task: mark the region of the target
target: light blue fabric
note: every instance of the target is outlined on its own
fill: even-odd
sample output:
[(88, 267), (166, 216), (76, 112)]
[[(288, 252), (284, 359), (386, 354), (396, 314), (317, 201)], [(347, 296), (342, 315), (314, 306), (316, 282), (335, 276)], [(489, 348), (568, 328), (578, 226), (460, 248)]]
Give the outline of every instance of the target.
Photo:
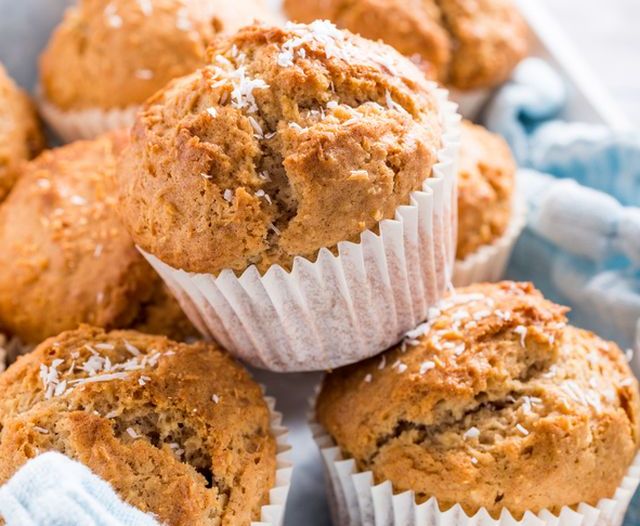
[(485, 125), (508, 139), (521, 168), (518, 178), (519, 189), (526, 197), (528, 208), (528, 226), (516, 246), (508, 271), (510, 278), (532, 280), (548, 296), (573, 308), (572, 319), (577, 324), (591, 329), (628, 347), (637, 345), (640, 314), (640, 175), (640, 133), (617, 134), (604, 127), (556, 120), (566, 102), (566, 91), (558, 75), (540, 59), (528, 59), (519, 66), (511, 82), (501, 89), (488, 106), (485, 115)]
[(115, 493), (109, 484), (99, 478), (83, 465), (73, 461), (61, 454), (52, 452), (42, 454), (29, 462), (5, 485), (0, 488), (0, 515), (5, 519), (7, 526), (160, 526), (152, 517), (122, 502)]

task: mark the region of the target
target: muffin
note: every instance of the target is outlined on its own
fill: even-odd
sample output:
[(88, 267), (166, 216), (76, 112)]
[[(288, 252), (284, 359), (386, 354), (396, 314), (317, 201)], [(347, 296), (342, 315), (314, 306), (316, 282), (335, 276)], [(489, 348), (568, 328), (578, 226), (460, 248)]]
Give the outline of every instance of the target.
[(145, 512), (154, 514), (161, 523), (171, 526), (230, 525), (247, 526), (251, 521), (260, 520), (261, 507), (269, 503), (269, 490), (275, 485), (277, 443), (270, 426), (270, 411), (259, 387), (244, 369), (216, 346), (208, 343), (180, 344), (159, 336), (151, 336), (133, 331), (106, 332), (101, 329), (84, 326), (44, 341), (31, 353), (21, 358), (0, 377), (0, 484), (4, 483), (28, 460), (47, 451), (57, 451), (85, 465), (110, 484), (123, 500)]
[(516, 163), (506, 142), (499, 136), (478, 125), (463, 120), (461, 131), (461, 140), (458, 173), (458, 232), (454, 286), (464, 286), (483, 281), (496, 281), (502, 277), (513, 246), (525, 223), (524, 205), (515, 197)]
[(0, 207), (0, 304), (0, 327), (24, 342), (37, 344), (46, 338), (85, 322), (108, 328), (137, 328), (153, 333), (162, 333), (181, 339), (197, 334), (155, 272), (138, 252), (116, 214), (113, 181), (115, 158), (127, 142), (127, 134), (115, 132), (92, 141), (82, 141), (45, 152), (33, 161), (25, 164), (15, 189)]
[(193, 71), (205, 63), (205, 49), (218, 35), (234, 31), (256, 19), (272, 19), (262, 0), (237, 0), (232, 3), (222, 0), (81, 0), (78, 5), (68, 10), (63, 20), (53, 34), (41, 58), (40, 66), (43, 113), (49, 124), (67, 141), (80, 138), (92, 138), (107, 130), (125, 127), (131, 124), (137, 107), (170, 80)]
[(451, 88), (465, 91), (494, 87), (506, 80), (515, 66), (527, 53), (527, 34), (526, 25), (511, 0), (355, 0), (348, 2), (341, 0), (285, 0), (284, 5), (288, 17), (300, 22), (309, 22), (315, 19), (329, 19), (339, 27), (346, 28), (367, 38), (379, 39), (394, 47), (400, 52), (419, 61), (426, 61), (433, 70), (432, 74), (442, 83)]
[(44, 141), (34, 108), (28, 96), (19, 89), (5, 71), (4, 67), (0, 63), (0, 202), (4, 199), (13, 186), (18, 176), (20, 162), (33, 158), (43, 147)]
[(640, 432), (640, 397), (637, 383), (619, 347), (589, 332), (567, 325), (566, 308), (548, 302), (531, 284), (506, 282), (495, 284), (481, 284), (457, 290), (436, 308), (427, 322), (408, 335), (404, 343), (376, 358), (327, 374), (316, 404), (316, 418), (346, 458), (352, 458), (358, 471), (371, 471), (374, 483), (390, 482), (395, 492), (412, 491), (415, 498), (397, 500), (414, 507), (434, 497), (441, 513), (457, 504), (470, 516), (482, 510), (495, 519), (507, 510), (518, 520), (530, 511), (547, 524), (554, 524), (547, 512), (557, 515), (566, 506), (589, 516), (589, 506), (600, 508), (599, 524), (616, 524), (608, 514), (619, 511), (610, 501), (601, 503), (601, 499), (622, 498), (616, 491), (637, 454)]
[[(389, 47), (340, 31), (328, 22), (317, 21), (310, 25), (288, 25), (284, 29), (258, 25), (244, 28), (212, 49), (209, 65), (172, 83), (148, 100), (136, 118), (130, 145), (118, 166), (121, 218), (135, 241), (158, 269), (200, 313), (211, 336), (255, 365), (283, 370), (324, 368), (355, 361), (379, 351), (426, 315), (425, 296), (434, 302), (444, 288), (449, 271), (449, 244), (454, 228), (450, 203), (454, 190), (452, 168), (438, 163), (443, 156), (451, 160), (455, 154), (457, 123), (453, 110), (415, 65)], [(385, 331), (360, 325), (372, 321), (366, 294), (392, 303), (381, 307)], [(404, 257), (402, 244), (415, 250), (416, 262)], [(341, 256), (348, 246), (352, 259), (346, 264)], [(418, 264), (417, 253), (429, 254)], [(372, 344), (361, 339), (383, 340)], [(306, 328), (315, 324), (314, 335)], [(251, 328), (241, 318), (252, 320)]]

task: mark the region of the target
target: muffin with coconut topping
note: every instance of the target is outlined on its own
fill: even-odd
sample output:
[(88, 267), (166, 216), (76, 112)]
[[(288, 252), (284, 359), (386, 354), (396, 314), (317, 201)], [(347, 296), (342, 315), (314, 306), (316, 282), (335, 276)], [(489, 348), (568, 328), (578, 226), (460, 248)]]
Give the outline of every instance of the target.
[(457, 290), (432, 311), (427, 322), (408, 334), (403, 344), (371, 360), (327, 374), (316, 407), (316, 417), (346, 456), (355, 459), (358, 469), (372, 471), (375, 482), (390, 481), (397, 492), (412, 490), (418, 503), (435, 496), (443, 510), (459, 503), (468, 515), (484, 507), (495, 519), (506, 509), (518, 518), (528, 511), (537, 513), (545, 509), (557, 514), (564, 505), (575, 508), (581, 503), (596, 506), (601, 499), (613, 497), (637, 452), (640, 435), (640, 397), (637, 383), (619, 347), (585, 331), (566, 324), (565, 309), (546, 300), (528, 283), (503, 282), (498, 284), (481, 284)]
[(347, 2), (343, 0), (285, 0), (285, 9), (289, 17), (300, 22), (309, 22), (317, 18), (328, 19), (337, 25), (372, 39), (379, 39), (395, 47), (400, 52), (417, 60), (425, 60), (430, 64), (438, 80), (448, 86), (462, 90), (494, 87), (507, 79), (515, 65), (525, 56), (527, 49), (527, 33), (525, 23), (511, 0), (355, 0)]
[(0, 202), (4, 199), (13, 186), (18, 176), (20, 163), (36, 155), (43, 148), (44, 140), (34, 108), (27, 95), (20, 90), (6, 72), (4, 68), (0, 63)]
[(226, 268), (239, 272), (254, 264), (261, 272), (276, 264), (289, 269), (296, 255), (314, 260), (321, 247), (335, 247), (340, 241), (356, 241), (364, 230), (373, 228), (380, 220), (392, 217), (399, 206), (408, 203), (410, 193), (420, 188), (434, 165), (442, 134), (434, 92), (416, 67), (389, 48), (340, 31), (329, 23), (317, 21), (310, 25), (288, 26), (284, 29), (256, 26), (245, 28), (213, 49), (209, 66), (173, 82), (147, 102), (135, 122), (132, 143), (119, 167), (122, 218), (137, 244), (166, 263), (185, 270), (216, 275)]
[(133, 109), (172, 79), (191, 72), (205, 63), (205, 49), (218, 35), (229, 33), (257, 19), (274, 20), (262, 0), (239, 0), (232, 3), (221, 0), (81, 0), (77, 6), (70, 8), (51, 38), (41, 58), (40, 68), (44, 115), (66, 140), (81, 138), (91, 138), (101, 131), (130, 124), (135, 113)]
[(189, 345), (131, 331), (109, 332), (85, 326), (45, 341), (31, 353), (21, 358), (0, 376), (0, 484), (4, 483), (28, 460), (45, 451), (57, 451), (84, 464), (110, 484), (123, 500), (145, 512), (153, 513), (161, 523), (172, 526), (217, 525), (244, 526), (260, 519), (260, 508), (269, 502), (269, 490), (275, 485), (276, 443), (270, 428), (270, 412), (259, 387), (244, 369), (213, 344), (199, 343)]
[(113, 182), (116, 158), (128, 141), (126, 133), (114, 133), (92, 141), (82, 141), (49, 151), (23, 166), (19, 181), (7, 200), (0, 207), (0, 317), (0, 327), (24, 342), (37, 344), (46, 338), (84, 323), (110, 328), (138, 328), (147, 332), (167, 334), (180, 339), (197, 334), (161, 280), (138, 252), (116, 215)]

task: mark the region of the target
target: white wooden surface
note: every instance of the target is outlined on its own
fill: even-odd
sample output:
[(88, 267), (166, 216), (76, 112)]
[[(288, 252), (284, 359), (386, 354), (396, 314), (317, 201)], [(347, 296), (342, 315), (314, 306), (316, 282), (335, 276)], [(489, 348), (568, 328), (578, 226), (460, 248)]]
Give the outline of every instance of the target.
[(533, 2), (539, 1), (547, 8), (570, 38), (574, 42), (589, 65), (600, 76), (603, 83), (634, 124), (640, 127), (640, 0), (570, 0), (529, 0)]

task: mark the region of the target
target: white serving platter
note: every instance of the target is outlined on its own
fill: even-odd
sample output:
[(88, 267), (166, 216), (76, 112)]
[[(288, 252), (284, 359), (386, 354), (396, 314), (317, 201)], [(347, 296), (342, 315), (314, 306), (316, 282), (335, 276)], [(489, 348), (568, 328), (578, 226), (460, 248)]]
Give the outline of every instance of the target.
[[(310, 398), (323, 373), (278, 374), (255, 370), (255, 377), (266, 386), (268, 394), (277, 398), (277, 409), (284, 413), (284, 421), (290, 430), (290, 440), (293, 446), (292, 457), (295, 467), (285, 522), (285, 526), (327, 526), (331, 524), (324, 492), (323, 475), (319, 456), (306, 424)], [(570, 100), (562, 116), (566, 120), (608, 125), (617, 130), (629, 130), (631, 124), (554, 20), (536, 0), (516, 0), (529, 24), (533, 41), (533, 55), (547, 60), (562, 76), (567, 84)], [(64, 7), (75, 2), (71, 0), (0, 0), (0, 60), (19, 83), (29, 89), (33, 89), (36, 80), (37, 58), (51, 31), (60, 18)], [(281, 0), (269, 0), (276, 6)]]

